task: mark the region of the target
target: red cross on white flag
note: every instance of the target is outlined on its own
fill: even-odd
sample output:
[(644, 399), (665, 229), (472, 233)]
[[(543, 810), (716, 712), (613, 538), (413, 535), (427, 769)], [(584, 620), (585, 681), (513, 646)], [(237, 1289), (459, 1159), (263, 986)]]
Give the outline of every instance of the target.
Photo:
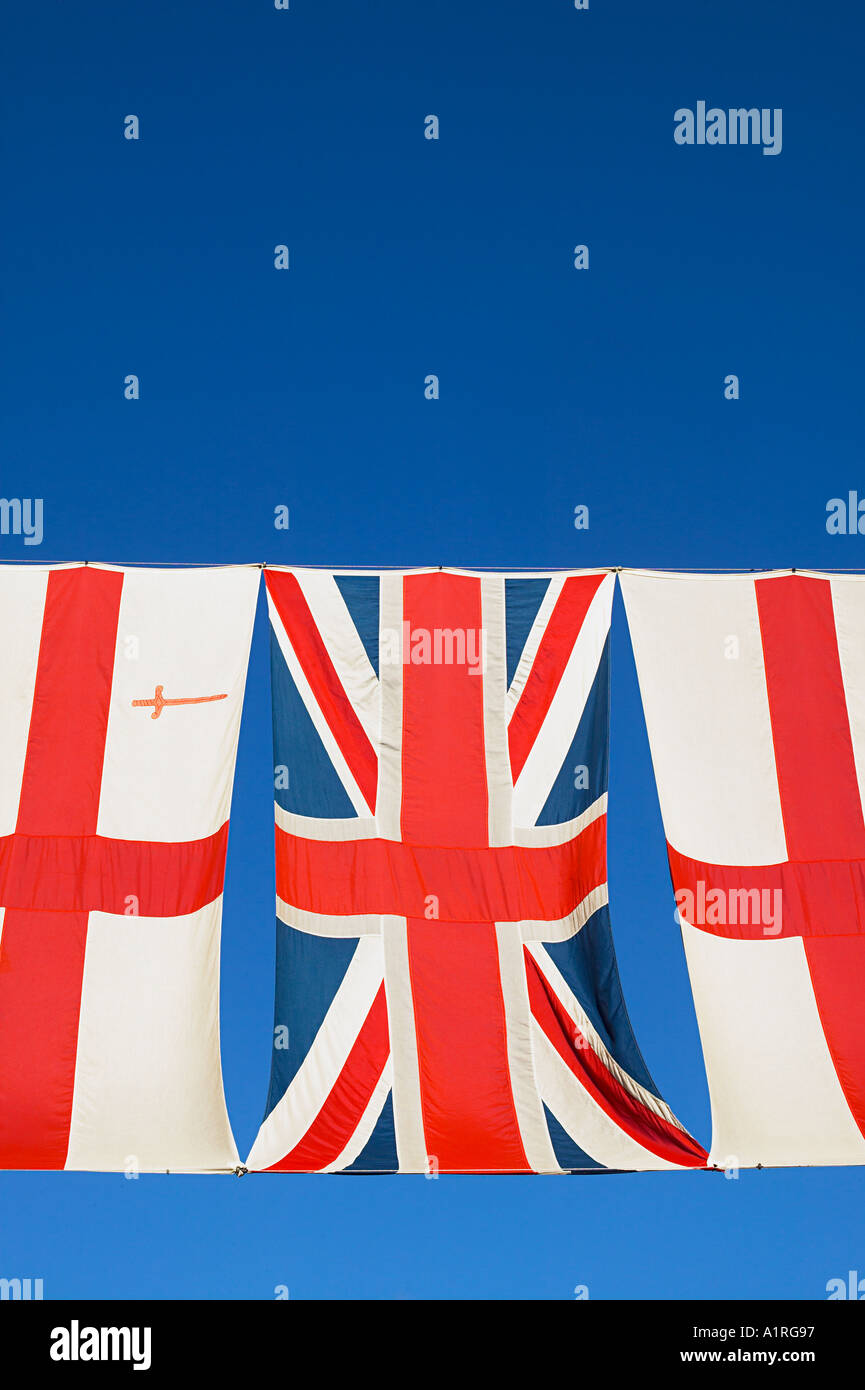
[[(15, 658), (6, 664), (0, 699), (0, 1111), (0, 1168), (231, 1169), (238, 1160), (223, 1101), (218, 1042), (219, 934), (231, 784), (257, 585), (258, 569), (146, 570), (74, 566), (0, 569), (0, 639)], [(219, 691), (219, 699), (154, 723), (133, 706), (140, 691), (157, 687), (157, 676), (169, 689)]]
[(865, 1164), (865, 818), (865, 578), (783, 572), (764, 575), (668, 575), (628, 571), (622, 577), (710, 1088), (714, 1129), (710, 1160), (718, 1165)]

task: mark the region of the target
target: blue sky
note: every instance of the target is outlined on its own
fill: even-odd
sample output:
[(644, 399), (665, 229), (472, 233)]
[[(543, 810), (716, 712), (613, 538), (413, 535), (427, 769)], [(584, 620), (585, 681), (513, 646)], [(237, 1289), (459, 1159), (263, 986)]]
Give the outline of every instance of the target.
[[(865, 567), (865, 537), (826, 535), (826, 501), (864, 487), (862, 406), (861, 10), (851, 4), (732, 0), (724, 6), (596, 0), (582, 13), (568, 0), (492, 1), (294, 0), (286, 13), (264, 0), (126, 4), (44, 2), (8, 16), (2, 87), (5, 249), (2, 496), (44, 498), (43, 545), (0, 536), (3, 559), (517, 566)], [(47, 1296), (271, 1298), (278, 1284), (304, 1297), (568, 1297), (583, 1283), (594, 1297), (824, 1297), (827, 1279), (865, 1268), (865, 1172), (794, 1171), (575, 1178), (178, 1178), (0, 1174), (0, 1275), (43, 1277)], [(626, 999), (649, 1069), (678, 1116), (707, 1143), (709, 1107), (630, 648), (619, 597), (614, 611), (610, 839), (611, 911)], [(268, 1081), (274, 950), (270, 728), (266, 631), (259, 611), (238, 761), (223, 934), (223, 1057), (229, 1108), (241, 1153), (247, 1151), (262, 1115)], [(697, 104), (783, 108), (783, 149), (677, 146), (672, 113)], [(589, 245), (590, 270), (573, 269), (575, 244)], [(273, 269), (278, 243), (290, 246), (291, 270)], [(122, 138), (126, 115), (139, 115), (140, 140)], [(426, 115), (440, 116), (440, 140), (423, 139)], [(127, 374), (140, 377), (140, 400), (123, 399)], [(590, 506), (589, 530), (572, 527), (578, 503)], [(427, 374), (440, 376), (440, 400), (424, 399)], [(740, 377), (740, 400), (724, 400), (727, 374)], [(273, 529), (277, 505), (290, 507), (290, 530)]]

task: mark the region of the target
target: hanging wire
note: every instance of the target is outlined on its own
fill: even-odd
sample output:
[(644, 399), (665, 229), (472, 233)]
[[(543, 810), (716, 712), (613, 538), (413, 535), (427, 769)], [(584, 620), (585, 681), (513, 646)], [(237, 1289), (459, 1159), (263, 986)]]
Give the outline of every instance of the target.
[(167, 561), (112, 561), (104, 560), (58, 561), (24, 558), (5, 559), (0, 555), (0, 566), (68, 567), (102, 565), (124, 569), (141, 568), (236, 568), (321, 570), (326, 572), (367, 571), (371, 573), (457, 570), (468, 573), (531, 573), (546, 574), (569, 573), (580, 570), (611, 573), (638, 572), (660, 574), (767, 574), (776, 572), (835, 574), (865, 574), (865, 566), (837, 567), (830, 569), (806, 566), (737, 566), (667, 567), (606, 565), (584, 566), (514, 565), (510, 566), (492, 565), (458, 566), (437, 565), (367, 564), (349, 563), (343, 564), (304, 562)]

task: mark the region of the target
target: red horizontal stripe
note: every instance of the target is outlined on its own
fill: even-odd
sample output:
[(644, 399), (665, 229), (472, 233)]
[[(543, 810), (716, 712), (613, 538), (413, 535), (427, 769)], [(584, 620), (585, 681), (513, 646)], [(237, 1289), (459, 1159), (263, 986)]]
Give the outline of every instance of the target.
[[(777, 865), (746, 867), (706, 864), (686, 857), (667, 845), (675, 890), (688, 889), (693, 896), (691, 902), (677, 897), (681, 918), (703, 931), (726, 939), (763, 940), (802, 937), (821, 1023), (838, 1078), (854, 1119), (865, 1135), (865, 1013), (861, 1007), (865, 981), (865, 860), (794, 862)], [(757, 889), (762, 912), (762, 891), (769, 891), (768, 912), (761, 916), (750, 910), (748, 922), (730, 922), (733, 906), (732, 891)], [(780, 894), (781, 922), (767, 920), (776, 914)], [(742, 902), (735, 900), (735, 916), (742, 917)], [(701, 883), (705, 885), (699, 903), (696, 895)], [(712, 917), (723, 915), (726, 921), (712, 921)]]
[(389, 1038), (385, 989), (382, 984), (344, 1065), (324, 1104), (303, 1138), (287, 1156), (263, 1171), (278, 1172), (319, 1172), (338, 1158), (353, 1135), (364, 1114), (384, 1069), (389, 1053)]
[[(8, 909), (21, 909), (44, 913), (101, 911), (123, 915), (133, 907), (140, 916), (169, 917), (191, 913), (213, 901), (222, 892), (228, 832), (228, 821), (213, 836), (181, 843), (145, 842), (90, 836), (41, 836), (16, 833), (0, 838), (0, 902)], [(128, 903), (129, 897), (137, 898), (137, 905)]]
[(380, 839), (349, 841), (319, 841), (299, 838), (276, 827), (276, 881), (279, 898), (298, 909), (334, 916), (358, 914), (384, 914), (429, 919), (430, 897), (437, 899), (437, 916), (440, 921), (485, 922), (528, 920), (555, 921), (568, 915), (590, 891), (606, 882), (606, 818), (601, 816), (565, 845), (539, 848), (511, 847), (462, 849), (416, 846)]
[(315, 623), (296, 576), (278, 571), (270, 571), (265, 574), (266, 585), (298, 660), (302, 667), (316, 701), (370, 809), (374, 812), (376, 805), (378, 770), (377, 755), (346, 693)]
[[(675, 890), (688, 889), (694, 896), (694, 913), (680, 909), (681, 916), (693, 926), (720, 937), (747, 940), (793, 937), (824, 938), (865, 935), (865, 861), (792, 862), (765, 866), (726, 866), (697, 861), (681, 854), (668, 844), (671, 874)], [(756, 889), (761, 895), (765, 889), (772, 895), (768, 905), (774, 910), (776, 889), (781, 893), (781, 931), (764, 929), (778, 925), (765, 920), (762, 915), (755, 921), (756, 901), (747, 905), (750, 921), (730, 923), (734, 905), (737, 918), (742, 916), (746, 905), (743, 898), (730, 896), (737, 889), (740, 893)], [(722, 908), (698, 914), (697, 897), (702, 882), (704, 895), (720, 890), (723, 898), (714, 900)], [(712, 920), (722, 912), (727, 922)], [(690, 919), (702, 914), (703, 920)]]
[(706, 1151), (691, 1136), (650, 1109), (621, 1085), (589, 1044), (543, 975), (533, 956), (525, 950), (530, 1005), (532, 1012), (552, 1045), (582, 1086), (618, 1127), (646, 1149), (667, 1161), (687, 1167), (705, 1167), (708, 1159)]

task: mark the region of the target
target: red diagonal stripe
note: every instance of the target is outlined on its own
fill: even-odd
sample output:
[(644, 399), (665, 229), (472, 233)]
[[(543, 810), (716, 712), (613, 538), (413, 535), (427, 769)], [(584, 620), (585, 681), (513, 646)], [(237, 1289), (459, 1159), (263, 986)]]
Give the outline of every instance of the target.
[(652, 1110), (621, 1085), (590, 1046), (542, 973), (535, 958), (524, 947), (530, 1005), (533, 1014), (559, 1055), (586, 1091), (617, 1126), (646, 1149), (669, 1162), (688, 1167), (705, 1167), (708, 1156), (705, 1150), (689, 1135)]
[(390, 1054), (385, 990), (382, 984), (345, 1063), (324, 1104), (302, 1140), (282, 1159), (263, 1171), (274, 1172), (308, 1172), (319, 1171), (335, 1161), (343, 1151), (361, 1121)]
[(508, 730), (509, 751), (514, 782), (518, 779), (550, 707), (593, 598), (606, 575), (573, 576), (566, 579), (554, 607), (521, 695), (512, 715)]
[(293, 574), (272, 570), (265, 573), (266, 585), (293, 649), (308, 681), (315, 699), (370, 809), (375, 812), (377, 790), (378, 766), (377, 755), (345, 691), (317, 628), (298, 581)]

